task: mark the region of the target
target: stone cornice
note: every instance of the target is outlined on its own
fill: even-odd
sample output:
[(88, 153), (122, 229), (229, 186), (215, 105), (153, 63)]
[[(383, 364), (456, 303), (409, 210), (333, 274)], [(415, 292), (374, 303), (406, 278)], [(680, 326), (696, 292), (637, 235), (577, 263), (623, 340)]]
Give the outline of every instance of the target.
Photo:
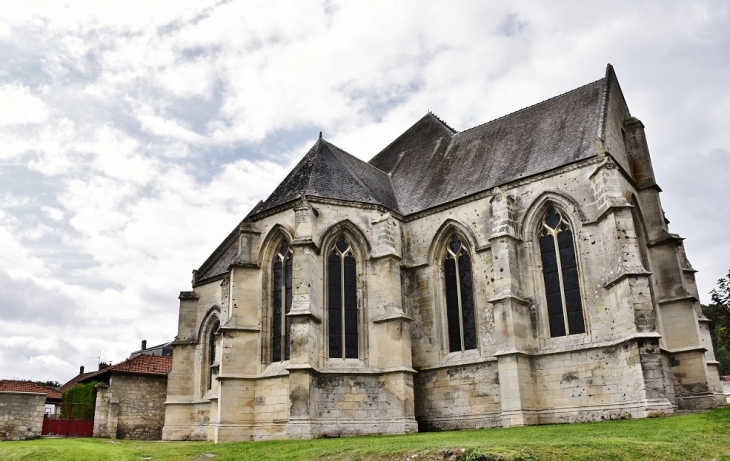
[(403, 312), (394, 312), (377, 317), (373, 319), (373, 323), (381, 323), (396, 320), (411, 322), (414, 319)]
[(199, 299), (199, 296), (193, 291), (181, 291), (179, 295), (178, 299)]
[(219, 327), (219, 331), (231, 331), (236, 332), (234, 331), (251, 332), (257, 332), (261, 331), (261, 327), (257, 325), (244, 325), (240, 326), (232, 325), (222, 325)]
[(531, 299), (524, 298), (511, 293), (499, 293), (501, 294), (496, 294), (492, 297), (486, 301), (490, 303), (495, 303), (508, 300), (514, 301), (520, 304), (527, 305), (531, 303)]
[(659, 299), (656, 302), (660, 305), (668, 304), (685, 301), (696, 302), (699, 300), (695, 296), (689, 293), (678, 296)]
[(708, 349), (702, 346), (690, 346), (686, 347), (671, 349), (663, 347), (660, 347), (661, 351), (670, 354), (679, 354), (689, 352), (703, 352), (703, 353), (708, 351)]
[(402, 260), (402, 257), (394, 253), (379, 253), (381, 254), (377, 254), (371, 255), (368, 259), (369, 261), (373, 261), (381, 259), (390, 258), (394, 259), (398, 261)]
[(318, 316), (309, 310), (303, 311), (302, 311), (293, 310), (288, 313), (284, 316), (292, 318), (297, 317), (308, 317), (312, 319), (315, 323), (321, 323), (322, 319)]
[(609, 289), (623, 280), (629, 277), (648, 277), (652, 275), (652, 273), (641, 268), (639, 269), (629, 269), (631, 270), (622, 269), (615, 277), (604, 284), (603, 287), (605, 289)]
[(620, 339), (609, 341), (563, 345), (554, 348), (546, 347), (533, 350), (517, 349), (515, 348), (496, 352), (492, 356), (497, 357), (511, 355), (538, 356), (552, 355), (561, 354), (585, 350), (613, 347), (632, 341), (643, 339), (658, 339), (662, 337), (658, 332), (647, 332), (645, 333), (636, 333)]

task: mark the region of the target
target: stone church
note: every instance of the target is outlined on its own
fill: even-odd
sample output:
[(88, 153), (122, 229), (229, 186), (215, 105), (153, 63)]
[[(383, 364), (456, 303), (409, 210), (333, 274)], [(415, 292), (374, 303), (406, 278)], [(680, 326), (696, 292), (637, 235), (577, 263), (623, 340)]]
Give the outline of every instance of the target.
[(706, 319), (701, 312), (694, 276), (680, 237), (668, 231), (642, 123), (630, 113), (611, 65), (602, 79), (460, 133), (429, 112), (366, 163), (321, 138), (268, 198), (257, 205), (193, 274), (192, 291), (180, 292), (179, 323), (168, 386), (163, 439), (226, 441), (406, 433), (432, 429), (471, 429), (665, 415), (684, 409), (706, 409), (725, 404)]

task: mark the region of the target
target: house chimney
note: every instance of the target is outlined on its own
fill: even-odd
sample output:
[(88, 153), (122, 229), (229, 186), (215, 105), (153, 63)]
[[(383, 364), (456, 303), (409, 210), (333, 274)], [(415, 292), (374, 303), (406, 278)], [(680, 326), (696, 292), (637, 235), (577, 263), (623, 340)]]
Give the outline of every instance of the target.
[(141, 350), (146, 350), (147, 341), (146, 340), (142, 340), (141, 345)]
[(84, 365), (80, 366), (79, 374), (84, 374), (84, 366), (82, 366)]
[(100, 362), (99, 365), (99, 371), (100, 371), (107, 368), (112, 364), (110, 363)]

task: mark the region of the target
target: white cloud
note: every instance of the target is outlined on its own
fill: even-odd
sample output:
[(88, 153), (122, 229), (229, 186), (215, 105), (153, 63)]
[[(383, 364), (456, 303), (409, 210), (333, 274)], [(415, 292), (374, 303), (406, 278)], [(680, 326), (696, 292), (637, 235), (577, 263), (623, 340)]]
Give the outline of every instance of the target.
[(56, 208), (48, 206), (42, 206), (41, 209), (48, 217), (54, 221), (59, 221), (63, 219), (64, 218), (64, 214), (63, 210)]
[[(197, 1), (60, 3), (52, 0), (10, 3), (0, 17), (0, 55), (7, 56), (0, 73), (0, 281), (11, 305), (38, 307), (38, 318), (53, 319), (52, 304), (59, 315), (56, 327), (26, 319), (0, 320), (0, 374), (38, 379), (67, 379), (102, 349), (103, 359), (122, 360), (144, 337), (154, 344), (170, 339), (176, 328), (177, 291), (188, 288), (191, 270), (198, 266), (259, 199), (264, 199), (310, 146), (318, 131), (352, 154), (368, 159), (431, 109), (456, 128), (465, 129), (597, 79), (608, 61), (614, 63), (632, 112), (645, 123), (671, 229), (687, 237), (688, 256), (698, 269), (701, 296), (726, 272), (730, 251), (723, 234), (730, 213), (720, 197), (728, 197), (727, 170), (730, 65), (728, 61), (730, 5), (710, 2), (586, 3), (564, 2), (462, 2), (457, 9), (430, 2), (201, 2)], [(608, 7), (613, 14), (595, 14)]]
[(32, 94), (30, 88), (18, 83), (13, 83), (0, 86), (0, 126), (16, 125), (30, 123), (39, 123), (45, 120), (48, 116), (48, 109), (42, 100)]

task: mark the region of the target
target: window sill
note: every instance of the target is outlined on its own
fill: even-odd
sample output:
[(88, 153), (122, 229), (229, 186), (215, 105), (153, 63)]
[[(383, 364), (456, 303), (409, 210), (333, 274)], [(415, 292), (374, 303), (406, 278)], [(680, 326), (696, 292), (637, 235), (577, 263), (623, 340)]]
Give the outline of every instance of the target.
[(591, 343), (591, 339), (587, 333), (580, 334), (576, 334), (558, 337), (546, 338), (544, 341), (542, 349), (564, 348), (574, 346), (579, 346)]

